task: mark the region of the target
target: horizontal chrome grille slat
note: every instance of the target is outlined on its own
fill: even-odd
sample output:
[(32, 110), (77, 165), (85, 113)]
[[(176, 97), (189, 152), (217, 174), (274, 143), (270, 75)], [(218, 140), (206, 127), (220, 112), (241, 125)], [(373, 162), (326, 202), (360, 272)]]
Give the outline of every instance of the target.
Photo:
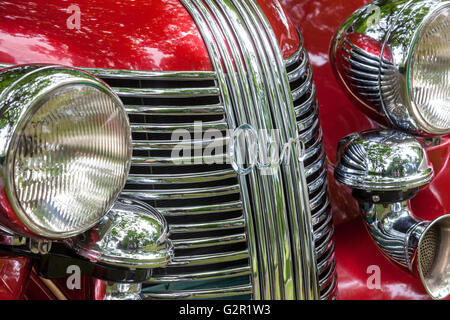
[(126, 70), (116, 69), (105, 69), (85, 68), (83, 69), (101, 78), (108, 79), (136, 80), (181, 80), (179, 79), (187, 80), (214, 80), (217, 78), (215, 72), (209, 71), (203, 71), (199, 72), (193, 71), (162, 71), (164, 72), (156, 71)]
[(334, 273), (332, 282), (329, 287), (327, 291), (323, 294), (322, 293), (321, 298), (322, 300), (335, 299), (335, 297), (337, 289), (337, 275), (338, 274)]
[(330, 229), (330, 231), (327, 235), (326, 239), (318, 246), (316, 248), (316, 258), (318, 258), (320, 257), (331, 248), (334, 246), (333, 242), (331, 241), (334, 233), (334, 227), (333, 225)]
[(173, 131), (178, 129), (185, 130), (190, 132), (194, 132), (194, 130), (198, 130), (205, 131), (210, 129), (214, 129), (222, 131), (227, 129), (227, 125), (224, 119), (219, 121), (207, 122), (202, 122), (200, 126), (193, 123), (167, 123), (161, 124), (151, 123), (135, 123), (131, 124), (132, 131), (135, 132), (158, 133), (156, 132), (165, 133), (173, 133)]
[(325, 222), (322, 223), (324, 224), (315, 230), (314, 231), (314, 237), (315, 241), (319, 241), (320, 240), (327, 235), (330, 231), (330, 225), (332, 222), (332, 218), (331, 211), (327, 211), (328, 213), (328, 215), (326, 217)]
[(211, 271), (203, 271), (195, 273), (177, 273), (173, 275), (159, 275), (153, 276), (146, 282), (152, 284), (159, 283), (176, 282), (193, 281), (204, 280), (223, 279), (246, 275), (249, 275), (251, 270), (249, 266), (225, 268), (219, 270)]
[(297, 127), (299, 131), (301, 131), (305, 130), (311, 126), (318, 117), (318, 106), (317, 104), (313, 104), (313, 106), (310, 111), (311, 112), (313, 112), (311, 114), (303, 119), (297, 121)]
[(334, 249), (334, 244), (332, 244), (325, 257), (323, 257), (321, 262), (319, 262), (318, 267), (318, 273), (320, 274), (326, 270), (329, 266), (333, 264), (335, 256)]
[(224, 110), (222, 104), (217, 104), (213, 105), (206, 105), (184, 106), (164, 106), (160, 105), (156, 106), (150, 105), (125, 105), (125, 108), (128, 114), (153, 115), (165, 115), (170, 116), (191, 115), (219, 115), (224, 114)]
[(321, 187), (322, 187), (325, 182), (327, 178), (327, 172), (326, 168), (324, 168), (320, 175), (313, 181), (308, 184), (308, 188), (310, 193), (313, 193)]
[(308, 177), (314, 174), (319, 170), (324, 167), (325, 162), (326, 158), (324, 151), (322, 149), (322, 152), (318, 158), (312, 163), (309, 165), (305, 167), (305, 173), (307, 177)]
[(203, 88), (166, 88), (162, 89), (158, 88), (132, 88), (112, 87), (119, 97), (127, 97), (150, 98), (159, 98), (163, 97), (172, 98), (192, 98), (210, 96), (218, 96), (220, 92), (218, 88), (211, 87)]
[(193, 290), (185, 291), (181, 290), (177, 291), (150, 292), (146, 292), (142, 293), (144, 301), (146, 299), (200, 299), (215, 298), (232, 296), (247, 295), (252, 293), (252, 287), (249, 285), (243, 285), (239, 286), (229, 287), (224, 288), (206, 289)]
[(324, 270), (327, 270), (326, 274), (323, 275), (323, 277), (319, 283), (320, 289), (322, 290), (326, 288), (333, 280), (333, 276), (336, 270), (336, 261), (334, 253), (334, 251), (330, 251), (332, 253), (327, 262), (329, 263)]
[(294, 102), (304, 95), (309, 88), (311, 87), (312, 83), (312, 69), (310, 65), (308, 68), (308, 72), (305, 80), (303, 84), (297, 88), (293, 90), (292, 91), (292, 95)]
[(233, 178), (237, 176), (236, 172), (232, 169), (225, 169), (222, 170), (202, 172), (182, 174), (166, 174), (162, 175), (142, 174), (129, 174), (128, 179), (128, 184), (153, 184), (157, 185), (162, 184), (178, 184), (195, 183), (217, 181)]
[(228, 212), (236, 211), (240, 211), (243, 209), (243, 205), (241, 201), (235, 201), (233, 202), (227, 202), (210, 205), (192, 206), (177, 207), (171, 208), (158, 207), (158, 209), (163, 215), (168, 216), (181, 216), (185, 215), (189, 216), (203, 214), (212, 214)]
[(231, 235), (223, 236), (213, 236), (205, 238), (195, 238), (172, 240), (175, 249), (184, 249), (193, 248), (208, 247), (224, 245), (247, 241), (245, 233), (239, 233)]
[(321, 188), (319, 192), (311, 199), (310, 200), (310, 204), (311, 210), (315, 210), (317, 208), (324, 202), (327, 195), (327, 183), (325, 183)]
[(299, 79), (303, 76), (308, 66), (309, 60), (308, 55), (305, 49), (304, 48), (301, 52), (301, 56), (299, 57), (301, 61), (301, 63), (292, 71), (288, 73), (288, 80), (291, 82), (295, 81)]
[(326, 200), (321, 204), (321, 208), (315, 213), (313, 214), (312, 219), (313, 225), (317, 225), (321, 223), (327, 218), (330, 211), (329, 200), (327, 197)]
[(297, 104), (294, 108), (296, 117), (299, 117), (303, 115), (309, 111), (312, 106), (316, 101), (316, 88), (314, 84), (313, 84), (307, 98), (307, 100), (298, 105)]
[(138, 200), (164, 200), (183, 199), (187, 199), (209, 197), (213, 197), (232, 194), (239, 193), (240, 191), (239, 185), (226, 185), (228, 186), (212, 187), (208, 187), (185, 189), (156, 190), (128, 190), (126, 189), (121, 193), (125, 196)]
[(216, 263), (225, 262), (236, 261), (248, 258), (249, 256), (248, 250), (240, 250), (242, 251), (226, 252), (209, 254), (190, 256), (175, 256), (171, 264), (175, 266), (180, 265), (188, 266), (197, 265), (213, 264)]
[(322, 131), (323, 130), (319, 129), (317, 137), (313, 144), (305, 150), (305, 160), (307, 160), (319, 152), (322, 148), (322, 142), (323, 136)]
[(241, 228), (245, 227), (245, 220), (242, 216), (237, 218), (228, 219), (222, 220), (216, 220), (212, 222), (195, 223), (187, 224), (174, 224), (176, 223), (170, 225), (170, 234), (193, 232), (227, 230), (232, 229)]
[(132, 165), (141, 166), (176, 166), (199, 165), (206, 164), (223, 163), (227, 163), (228, 159), (228, 154), (220, 154), (218, 155), (199, 156), (183, 157), (145, 157), (137, 156), (133, 157), (132, 161)]
[(223, 138), (196, 140), (190, 140), (186, 141), (180, 140), (143, 140), (133, 141), (133, 150), (142, 150), (147, 151), (164, 150), (173, 151), (173, 149), (177, 147), (188, 150), (193, 150), (203, 148), (209, 146), (213, 143), (222, 145), (224, 146), (228, 144), (229, 138), (224, 136)]

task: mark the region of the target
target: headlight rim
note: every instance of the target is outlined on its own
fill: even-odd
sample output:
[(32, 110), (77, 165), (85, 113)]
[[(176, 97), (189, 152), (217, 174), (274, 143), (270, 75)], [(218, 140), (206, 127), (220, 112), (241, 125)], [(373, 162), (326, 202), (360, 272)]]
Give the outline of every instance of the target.
[[(35, 67), (35, 69), (25, 74), (8, 86), (6, 90), (0, 94), (0, 108), (3, 114), (16, 106), (5, 105), (9, 100), (20, 94), (18, 88), (23, 88), (23, 82), (29, 82), (43, 72), (50, 72), (41, 78), (37, 84), (33, 82), (37, 87), (37, 95), (30, 94), (31, 99), (20, 106), (19, 114), (10, 128), (0, 128), (0, 135), (2, 130), (6, 131), (7, 142), (2, 150), (0, 150), (0, 155), (4, 155), (0, 165), (1, 170), (0, 177), (0, 182), (3, 183), (3, 188), (10, 205), (20, 223), (26, 228), (25, 232), (29, 236), (56, 240), (69, 238), (85, 232), (94, 226), (103, 216), (82, 228), (68, 232), (55, 232), (45, 229), (38, 225), (24, 212), (16, 193), (16, 188), (14, 180), (14, 165), (16, 154), (14, 149), (19, 143), (20, 132), (25, 128), (28, 122), (51, 95), (62, 89), (66, 89), (72, 86), (90, 86), (106, 94), (121, 106), (123, 111), (127, 129), (127, 135), (129, 142), (127, 156), (128, 160), (126, 164), (125, 173), (121, 182), (121, 186), (115, 193), (109, 206), (105, 211), (103, 215), (111, 209), (123, 188), (126, 182), (131, 165), (132, 146), (131, 141), (131, 129), (128, 117), (124, 109), (121, 101), (117, 94), (112, 90), (101, 80), (85, 71), (75, 68), (56, 65), (24, 65), (7, 68), (10, 71), (17, 68), (28, 67)], [(56, 76), (68, 76), (61, 81), (56, 82), (49, 86), (45, 83)]]
[[(383, 0), (376, 0), (359, 8), (342, 23), (331, 42), (330, 51), (331, 61), (335, 67), (333, 69), (340, 83), (351, 97), (365, 114), (383, 126), (398, 129), (416, 136), (427, 137), (442, 136), (450, 134), (450, 129), (437, 130), (424, 121), (423, 117), (414, 104), (410, 92), (409, 76), (411, 61), (414, 51), (414, 45), (422, 33), (423, 28), (436, 13), (450, 5), (450, 0), (424, 0), (387, 2)], [(386, 52), (392, 54), (392, 62), (396, 79), (383, 79), (378, 71), (378, 80), (371, 79), (367, 82), (378, 82), (377, 88), (378, 100), (373, 100), (374, 86), (367, 91), (354, 87), (351, 79), (354, 75), (342, 61), (342, 53), (345, 40), (352, 34), (360, 34), (377, 42), (382, 49), (377, 54), (380, 71), (383, 65), (382, 60)], [(395, 80), (396, 94), (394, 98), (391, 91), (391, 82)], [(378, 12), (378, 19), (373, 17)], [(369, 100), (366, 96), (371, 96)]]
[(405, 70), (406, 94), (407, 99), (406, 99), (408, 110), (420, 128), (425, 131), (424, 136), (442, 136), (450, 134), (450, 125), (448, 129), (440, 129), (434, 126), (425, 119), (417, 106), (412, 93), (413, 86), (411, 84), (411, 77), (414, 63), (413, 60), (415, 50), (424, 31), (424, 29), (430, 21), (438, 15), (440, 11), (447, 8), (450, 9), (450, 2), (444, 1), (430, 8), (429, 11), (415, 31), (414, 35), (411, 40), (405, 64), (406, 66)]

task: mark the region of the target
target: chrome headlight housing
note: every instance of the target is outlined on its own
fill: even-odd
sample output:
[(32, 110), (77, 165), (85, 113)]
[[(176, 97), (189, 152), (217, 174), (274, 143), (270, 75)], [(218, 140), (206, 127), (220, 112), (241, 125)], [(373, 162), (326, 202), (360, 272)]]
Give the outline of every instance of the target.
[(67, 238), (82, 233), (97, 223), (111, 207), (124, 186), (130, 166), (131, 156), (131, 131), (126, 112), (120, 100), (110, 88), (101, 81), (88, 73), (75, 69), (56, 66), (27, 65), (3, 69), (0, 74), (0, 223), (9, 231), (34, 237), (43, 237), (53, 239)]
[(426, 136), (450, 134), (450, 1), (437, 0), (393, 1), (380, 0), (371, 3), (356, 11), (340, 28), (334, 40), (331, 50), (331, 55), (338, 77), (354, 98), (358, 100), (366, 113), (382, 123), (391, 125), (413, 134)]

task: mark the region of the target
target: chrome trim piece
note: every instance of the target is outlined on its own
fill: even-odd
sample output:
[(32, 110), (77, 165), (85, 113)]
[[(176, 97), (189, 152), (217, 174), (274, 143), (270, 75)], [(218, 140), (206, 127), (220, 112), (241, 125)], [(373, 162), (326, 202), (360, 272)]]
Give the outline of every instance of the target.
[(182, 274), (178, 273), (174, 275), (163, 275), (150, 278), (146, 283), (168, 283), (190, 281), (207, 280), (220, 279), (224, 279), (231, 278), (239, 276), (250, 275), (251, 271), (250, 266), (245, 266), (241, 267), (237, 267), (225, 268), (219, 270), (204, 272), (205, 271)]
[(112, 89), (116, 92), (119, 97), (138, 97), (143, 98), (162, 97), (179, 98), (196, 97), (215, 96), (219, 96), (219, 89), (215, 88), (168, 88), (164, 89), (146, 88), (125, 88), (113, 87)]
[(335, 170), (335, 177), (341, 183), (357, 189), (378, 191), (399, 190), (405, 190), (419, 187), (428, 183), (431, 179), (433, 175), (433, 169), (428, 166), (426, 153), (419, 142), (412, 136), (402, 132), (391, 130), (369, 130), (363, 132), (352, 134), (344, 138), (339, 142), (338, 153), (338, 159), (339, 163)]
[(366, 224), (370, 234), (376, 243), (390, 259), (419, 276), (426, 290), (432, 298), (439, 299), (444, 298), (450, 294), (450, 249), (448, 243), (450, 236), (450, 215), (443, 215), (431, 222), (418, 219), (410, 211), (408, 201), (417, 193), (418, 187), (426, 185), (432, 178), (433, 170), (428, 164), (427, 154), (424, 149), (415, 138), (405, 133), (391, 130), (369, 130), (364, 132), (350, 135), (340, 141), (338, 149), (338, 164), (335, 170), (335, 177), (341, 183), (353, 188), (353, 194), (359, 201)]
[(217, 263), (235, 261), (241, 260), (249, 258), (248, 250), (240, 250), (242, 251), (226, 252), (209, 254), (190, 256), (175, 256), (172, 262), (173, 265), (182, 265), (186, 266), (199, 265), (213, 264)]
[[(105, 79), (112, 79), (135, 80), (176, 80), (180, 79), (197, 80), (216, 80), (216, 73), (211, 71), (199, 71), (201, 72), (193, 71), (150, 71), (134, 70), (90, 68), (77, 68), (83, 70), (96, 76)], [(13, 66), (13, 64), (0, 63), (0, 68), (7, 68)]]
[(444, 215), (433, 221), (425, 221), (415, 218), (409, 210), (407, 201), (386, 204), (362, 203), (363, 212), (370, 233), (374, 240), (388, 257), (409, 270), (419, 276), (428, 294), (435, 299), (442, 299), (450, 295), (450, 274), (449, 270), (450, 262), (450, 250), (448, 243), (450, 236), (450, 215)]
[(399, 0), (395, 1), (375, 0), (354, 12), (342, 25), (338, 31), (332, 44), (331, 53), (332, 63), (336, 68), (338, 76), (345, 88), (358, 100), (365, 110), (371, 114), (385, 119), (391, 124), (399, 129), (418, 135), (443, 135), (450, 132), (450, 128), (441, 128), (426, 120), (413, 100), (413, 93), (409, 77), (413, 67), (412, 59), (416, 43), (422, 33), (427, 22), (440, 10), (450, 6), (450, 0)]
[[(226, 118), (231, 129), (236, 128), (242, 124), (249, 124), (256, 128), (269, 130), (277, 128), (281, 130), (281, 146), (289, 139), (298, 137), (293, 103), (285, 66), (275, 35), (262, 11), (255, 1), (243, 1), (183, 0), (182, 2), (194, 18), (204, 38), (217, 74), (226, 113)], [(296, 149), (293, 152), (289, 165), (276, 169), (271, 176), (264, 176), (257, 172), (251, 172), (246, 179), (240, 177), (241, 189), (245, 191), (244, 198), (251, 196), (252, 202), (244, 201), (251, 258), (253, 286), (253, 297), (259, 299), (318, 299), (318, 284), (313, 250), (311, 217), (309, 211), (306, 183)]]
[(219, 115), (224, 113), (223, 105), (219, 104), (213, 105), (204, 105), (182, 106), (169, 106), (155, 105), (157, 106), (149, 105), (126, 105), (125, 108), (128, 114), (158, 115), (166, 114), (171, 115), (199, 115), (203, 114), (214, 115)]
[(235, 218), (210, 222), (201, 223), (181, 224), (173, 225), (170, 227), (170, 231), (172, 234), (189, 232), (210, 231), (223, 230), (227, 229), (244, 228), (245, 226), (245, 219), (240, 217)]
[(205, 238), (196, 238), (176, 240), (172, 241), (174, 245), (175, 249), (197, 248), (202, 247), (219, 246), (233, 243), (244, 242), (246, 241), (246, 233), (240, 234), (235, 234), (228, 236), (217, 236)]
[(92, 261), (97, 261), (103, 263), (129, 268), (149, 269), (159, 267), (164, 267), (172, 260), (174, 243), (168, 239), (169, 231), (167, 223), (163, 216), (156, 210), (144, 203), (127, 199), (121, 198), (115, 202), (113, 207), (97, 225), (86, 232), (74, 238), (70, 239), (67, 243), (80, 255)]
[[(299, 47), (302, 48), (301, 56), (300, 54), (299, 59), (301, 62), (294, 70), (288, 73), (288, 78), (289, 82), (292, 82), (297, 80), (303, 77), (305, 73), (306, 69), (309, 65), (309, 58), (305, 48)], [(297, 62), (297, 60), (293, 60), (293, 62)], [(285, 61), (285, 62), (287, 66), (287, 61)]]
[(105, 294), (103, 298), (105, 300), (140, 300), (142, 299), (141, 295), (142, 285), (141, 283), (134, 284), (128, 283), (117, 283), (107, 282), (105, 290)]
[(199, 299), (220, 298), (232, 296), (247, 295), (252, 294), (252, 287), (249, 285), (241, 285), (239, 286), (223, 288), (205, 289), (200, 289), (185, 291), (181, 290), (172, 292), (168, 291), (154, 292), (144, 292), (142, 295), (144, 300), (167, 299), (173, 300), (178, 299)]
[(128, 198), (139, 200), (162, 200), (185, 199), (194, 198), (213, 197), (231, 194), (240, 192), (240, 189), (239, 185), (226, 185), (228, 186), (210, 188), (212, 187), (185, 189), (155, 190), (153, 190), (150, 192), (147, 190), (125, 190), (121, 193)]
[(166, 216), (176, 216), (210, 214), (222, 213), (234, 211), (240, 211), (243, 209), (243, 205), (242, 201), (236, 201), (232, 202), (226, 202), (217, 204), (209, 205), (194, 206), (176, 207), (171, 208), (169, 207), (161, 208), (158, 210)]

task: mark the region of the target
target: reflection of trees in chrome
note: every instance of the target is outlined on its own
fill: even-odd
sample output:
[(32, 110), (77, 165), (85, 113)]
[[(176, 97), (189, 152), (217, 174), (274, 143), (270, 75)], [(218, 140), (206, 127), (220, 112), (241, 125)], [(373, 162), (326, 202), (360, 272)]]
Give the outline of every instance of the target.
[(383, 177), (394, 177), (399, 178), (406, 177), (410, 172), (415, 172), (420, 165), (421, 160), (419, 156), (421, 152), (420, 148), (412, 145), (405, 149), (405, 145), (399, 146), (393, 145), (375, 144), (372, 142), (364, 140), (358, 140), (364, 147), (370, 160), (371, 168), (367, 168), (373, 172), (379, 174)]

